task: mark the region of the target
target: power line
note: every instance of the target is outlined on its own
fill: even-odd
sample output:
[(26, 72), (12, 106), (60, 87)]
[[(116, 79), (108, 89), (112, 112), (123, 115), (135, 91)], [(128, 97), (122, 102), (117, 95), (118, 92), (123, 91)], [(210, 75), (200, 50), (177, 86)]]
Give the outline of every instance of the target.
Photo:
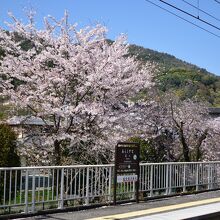
[(199, 9), (200, 8), (199, 3), (200, 3), (199, 0), (197, 0), (197, 4), (198, 14), (198, 18), (200, 16), (199, 13), (200, 12)]
[(162, 0), (158, 0), (161, 2), (179, 11), (181, 11), (181, 12), (186, 14), (204, 23), (218, 30), (220, 30), (220, 28), (202, 19), (188, 12), (173, 5), (169, 3)]
[(218, 35), (198, 25), (178, 15), (170, 11), (155, 3), (149, 0), (144, 0), (149, 3), (150, 3), (155, 6), (175, 16), (187, 22), (188, 23), (189, 23), (194, 26), (195, 26), (200, 29), (210, 34), (212, 34), (212, 35), (217, 37), (220, 38), (220, 35)]
[(218, 21), (220, 21), (220, 19), (203, 10), (198, 7), (197, 7), (194, 5), (185, 0), (182, 0), (183, 2), (198, 10), (203, 13), (217, 20)]
[(220, 1), (218, 0), (213, 0), (217, 3), (220, 4)]

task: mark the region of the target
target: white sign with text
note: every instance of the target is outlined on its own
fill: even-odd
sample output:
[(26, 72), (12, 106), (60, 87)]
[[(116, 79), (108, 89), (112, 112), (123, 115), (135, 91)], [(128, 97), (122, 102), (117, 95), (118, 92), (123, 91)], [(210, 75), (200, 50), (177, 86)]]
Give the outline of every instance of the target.
[(136, 182), (137, 180), (137, 175), (119, 175), (121, 176), (117, 176), (117, 183), (128, 182)]

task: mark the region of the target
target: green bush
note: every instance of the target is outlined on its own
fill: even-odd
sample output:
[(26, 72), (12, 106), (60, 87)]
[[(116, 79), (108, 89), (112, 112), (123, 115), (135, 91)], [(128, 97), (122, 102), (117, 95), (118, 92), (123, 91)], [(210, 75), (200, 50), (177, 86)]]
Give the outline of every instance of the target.
[[(0, 167), (15, 167), (20, 166), (20, 161), (18, 156), (16, 152), (16, 135), (14, 131), (7, 125), (3, 124), (0, 124)], [(4, 171), (6, 172), (1, 172), (0, 175), (1, 180), (3, 180), (6, 176), (5, 180), (0, 182), (0, 200), (1, 202), (3, 198), (7, 201), (10, 197), (14, 196), (15, 191), (15, 187), (13, 183), (10, 188), (10, 174), (11, 176), (11, 181), (14, 182), (15, 178), (15, 172), (10, 173), (10, 171)], [(17, 179), (20, 179), (20, 173), (17, 173)], [(16, 183), (19, 184), (19, 181)], [(4, 194), (4, 190), (5, 188), (5, 192)], [(6, 184), (5, 186), (3, 185)]]
[(7, 125), (3, 124), (0, 124), (0, 167), (11, 167), (20, 166), (20, 161), (18, 156), (16, 152), (16, 135), (14, 131)]
[(140, 144), (140, 161), (145, 162), (164, 162), (165, 160), (164, 156), (165, 154), (165, 150), (160, 146), (159, 145), (155, 140), (151, 140), (147, 141), (139, 137), (133, 137), (128, 140), (130, 142), (135, 142)]

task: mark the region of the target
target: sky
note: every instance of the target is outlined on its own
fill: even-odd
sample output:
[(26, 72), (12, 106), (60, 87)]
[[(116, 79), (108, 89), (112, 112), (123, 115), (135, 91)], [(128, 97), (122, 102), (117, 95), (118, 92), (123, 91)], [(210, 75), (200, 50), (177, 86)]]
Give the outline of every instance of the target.
[[(206, 69), (210, 72), (220, 76), (220, 1), (212, 0), (163, 0), (166, 2), (172, 4), (197, 17), (215, 26), (214, 28), (208, 25), (165, 4), (159, 0), (0, 0), (0, 26), (5, 28), (4, 21), (8, 20), (7, 13), (10, 11), (18, 18), (25, 22), (26, 16), (26, 11), (33, 9), (36, 11), (36, 18), (37, 26), (40, 30), (43, 26), (43, 18), (50, 14), (58, 19), (64, 15), (64, 11), (68, 10), (71, 23), (78, 23), (79, 27), (83, 27), (100, 23), (108, 28), (108, 33), (107, 37), (113, 40), (122, 33), (127, 35), (129, 44), (134, 44), (155, 50), (161, 52), (165, 52), (185, 61)], [(201, 27), (199, 28), (167, 12), (164, 9), (168, 10)], [(212, 17), (194, 8), (186, 3), (189, 3), (212, 15)], [(150, 1), (162, 7), (162, 9), (148, 2)], [(215, 36), (209, 32), (213, 33), (218, 36)], [(205, 31), (200, 28), (207, 29)]]

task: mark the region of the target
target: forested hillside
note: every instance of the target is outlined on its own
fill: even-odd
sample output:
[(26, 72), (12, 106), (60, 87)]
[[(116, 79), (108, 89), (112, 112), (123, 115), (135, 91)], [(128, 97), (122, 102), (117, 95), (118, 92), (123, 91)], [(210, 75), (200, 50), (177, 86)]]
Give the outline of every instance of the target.
[(149, 61), (149, 60), (157, 63), (159, 67), (159, 72), (157, 78), (158, 86), (161, 92), (173, 91), (177, 95), (182, 99), (191, 98), (196, 98), (200, 100), (208, 102), (212, 106), (220, 106), (220, 77), (210, 73), (204, 69), (198, 67), (192, 64), (183, 61), (171, 55), (144, 48), (139, 46), (134, 45), (130, 45), (130, 54), (136, 56), (140, 60), (144, 62)]

